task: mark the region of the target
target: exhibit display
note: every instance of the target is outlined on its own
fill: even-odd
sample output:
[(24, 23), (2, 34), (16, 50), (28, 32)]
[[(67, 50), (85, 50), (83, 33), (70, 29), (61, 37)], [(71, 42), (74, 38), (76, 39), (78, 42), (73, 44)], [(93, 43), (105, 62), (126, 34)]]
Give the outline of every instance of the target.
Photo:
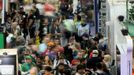
[(18, 62), (16, 61), (18, 61), (17, 56), (17, 50), (15, 49), (1, 49), (0, 56), (0, 75), (2, 74), (3, 75), (18, 75), (18, 65), (17, 67)]
[(1, 55), (0, 56), (0, 73), (3, 75), (17, 75), (16, 72), (16, 56), (14, 55), (3, 55), (5, 56)]

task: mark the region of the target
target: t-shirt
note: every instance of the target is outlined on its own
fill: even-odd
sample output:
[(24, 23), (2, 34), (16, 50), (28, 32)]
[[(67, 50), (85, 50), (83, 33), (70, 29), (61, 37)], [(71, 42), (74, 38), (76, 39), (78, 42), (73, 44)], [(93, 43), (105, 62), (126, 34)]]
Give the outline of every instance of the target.
[(31, 68), (35, 66), (35, 63), (31, 62), (33, 63), (25, 63), (21, 65), (21, 70), (24, 72), (26, 72), (30, 70)]
[(65, 27), (65, 29), (71, 32), (75, 32), (75, 27), (73, 19), (67, 19), (63, 21), (63, 23)]
[(9, 34), (6, 38), (6, 42), (9, 43), (13, 40), (11, 39), (13, 36), (13, 34)]
[(44, 8), (43, 4), (39, 4), (41, 3), (37, 4), (36, 3), (36, 7), (39, 9), (40, 15), (44, 15)]
[(39, 28), (40, 33), (39, 34), (40, 37), (42, 37), (49, 33), (49, 26), (47, 25), (48, 26), (43, 25), (42, 24)]
[(47, 45), (44, 43), (43, 43), (39, 45), (39, 53), (41, 53), (45, 52), (46, 48), (47, 50)]
[(31, 10), (32, 8), (32, 5), (26, 5), (22, 7), (24, 7), (24, 11), (26, 12), (27, 15)]
[(90, 32), (89, 28), (89, 24), (87, 24), (84, 26), (80, 25), (78, 28), (78, 36), (83, 36), (81, 35), (88, 34), (88, 36)]

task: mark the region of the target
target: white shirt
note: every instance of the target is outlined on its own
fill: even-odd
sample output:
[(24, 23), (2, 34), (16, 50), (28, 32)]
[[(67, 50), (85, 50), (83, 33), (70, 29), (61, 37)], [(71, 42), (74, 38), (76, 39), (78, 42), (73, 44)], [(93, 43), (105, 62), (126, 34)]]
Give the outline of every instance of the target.
[(88, 24), (84, 26), (80, 25), (78, 28), (78, 36), (82, 36), (84, 34), (89, 34), (89, 25)]
[(43, 43), (39, 45), (39, 53), (40, 53), (44, 52), (47, 48), (47, 45), (44, 43)]
[(31, 10), (33, 8), (32, 5), (24, 5), (26, 6), (22, 6), (24, 7), (24, 11), (28, 14)]
[(6, 42), (9, 43), (11, 42), (11, 38), (13, 37), (13, 34), (9, 34), (6, 38)]
[[(53, 68), (54, 69), (60, 64), (60, 60), (56, 60), (55, 58)], [(71, 67), (71, 65), (69, 61), (65, 59), (64, 60), (64, 64), (69, 65), (67, 66)]]
[(36, 3), (36, 8), (38, 8), (41, 15), (44, 15), (44, 5), (39, 3), (37, 5)]

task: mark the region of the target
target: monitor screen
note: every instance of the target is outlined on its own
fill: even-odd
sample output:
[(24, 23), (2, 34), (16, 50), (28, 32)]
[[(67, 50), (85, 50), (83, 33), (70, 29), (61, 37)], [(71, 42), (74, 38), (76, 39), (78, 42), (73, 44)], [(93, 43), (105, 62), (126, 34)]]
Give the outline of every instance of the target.
[(16, 62), (17, 64), (16, 59), (16, 55), (0, 55), (0, 75), (17, 75), (16, 72), (17, 68), (16, 67)]

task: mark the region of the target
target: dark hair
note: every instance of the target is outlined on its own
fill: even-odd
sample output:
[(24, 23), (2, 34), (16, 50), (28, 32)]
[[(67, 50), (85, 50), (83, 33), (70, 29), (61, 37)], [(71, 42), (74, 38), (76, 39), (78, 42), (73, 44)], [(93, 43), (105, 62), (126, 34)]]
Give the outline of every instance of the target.
[(102, 62), (100, 62), (96, 64), (96, 68), (99, 69), (103, 69), (103, 67)]
[(45, 69), (45, 71), (51, 72), (52, 70), (53, 69), (49, 66), (46, 66)]
[(109, 73), (109, 72), (108, 68), (104, 62), (102, 62), (102, 67), (104, 72)]
[(102, 33), (98, 33), (98, 36), (99, 40), (103, 38), (104, 36), (103, 37)]
[(77, 20), (80, 21), (81, 21), (81, 16), (79, 15), (77, 15)]
[(124, 21), (124, 17), (125, 16), (121, 15), (119, 17), (118, 15), (118, 19), (120, 22)]
[(85, 66), (83, 64), (79, 64), (77, 67), (77, 71), (81, 69), (85, 69)]

